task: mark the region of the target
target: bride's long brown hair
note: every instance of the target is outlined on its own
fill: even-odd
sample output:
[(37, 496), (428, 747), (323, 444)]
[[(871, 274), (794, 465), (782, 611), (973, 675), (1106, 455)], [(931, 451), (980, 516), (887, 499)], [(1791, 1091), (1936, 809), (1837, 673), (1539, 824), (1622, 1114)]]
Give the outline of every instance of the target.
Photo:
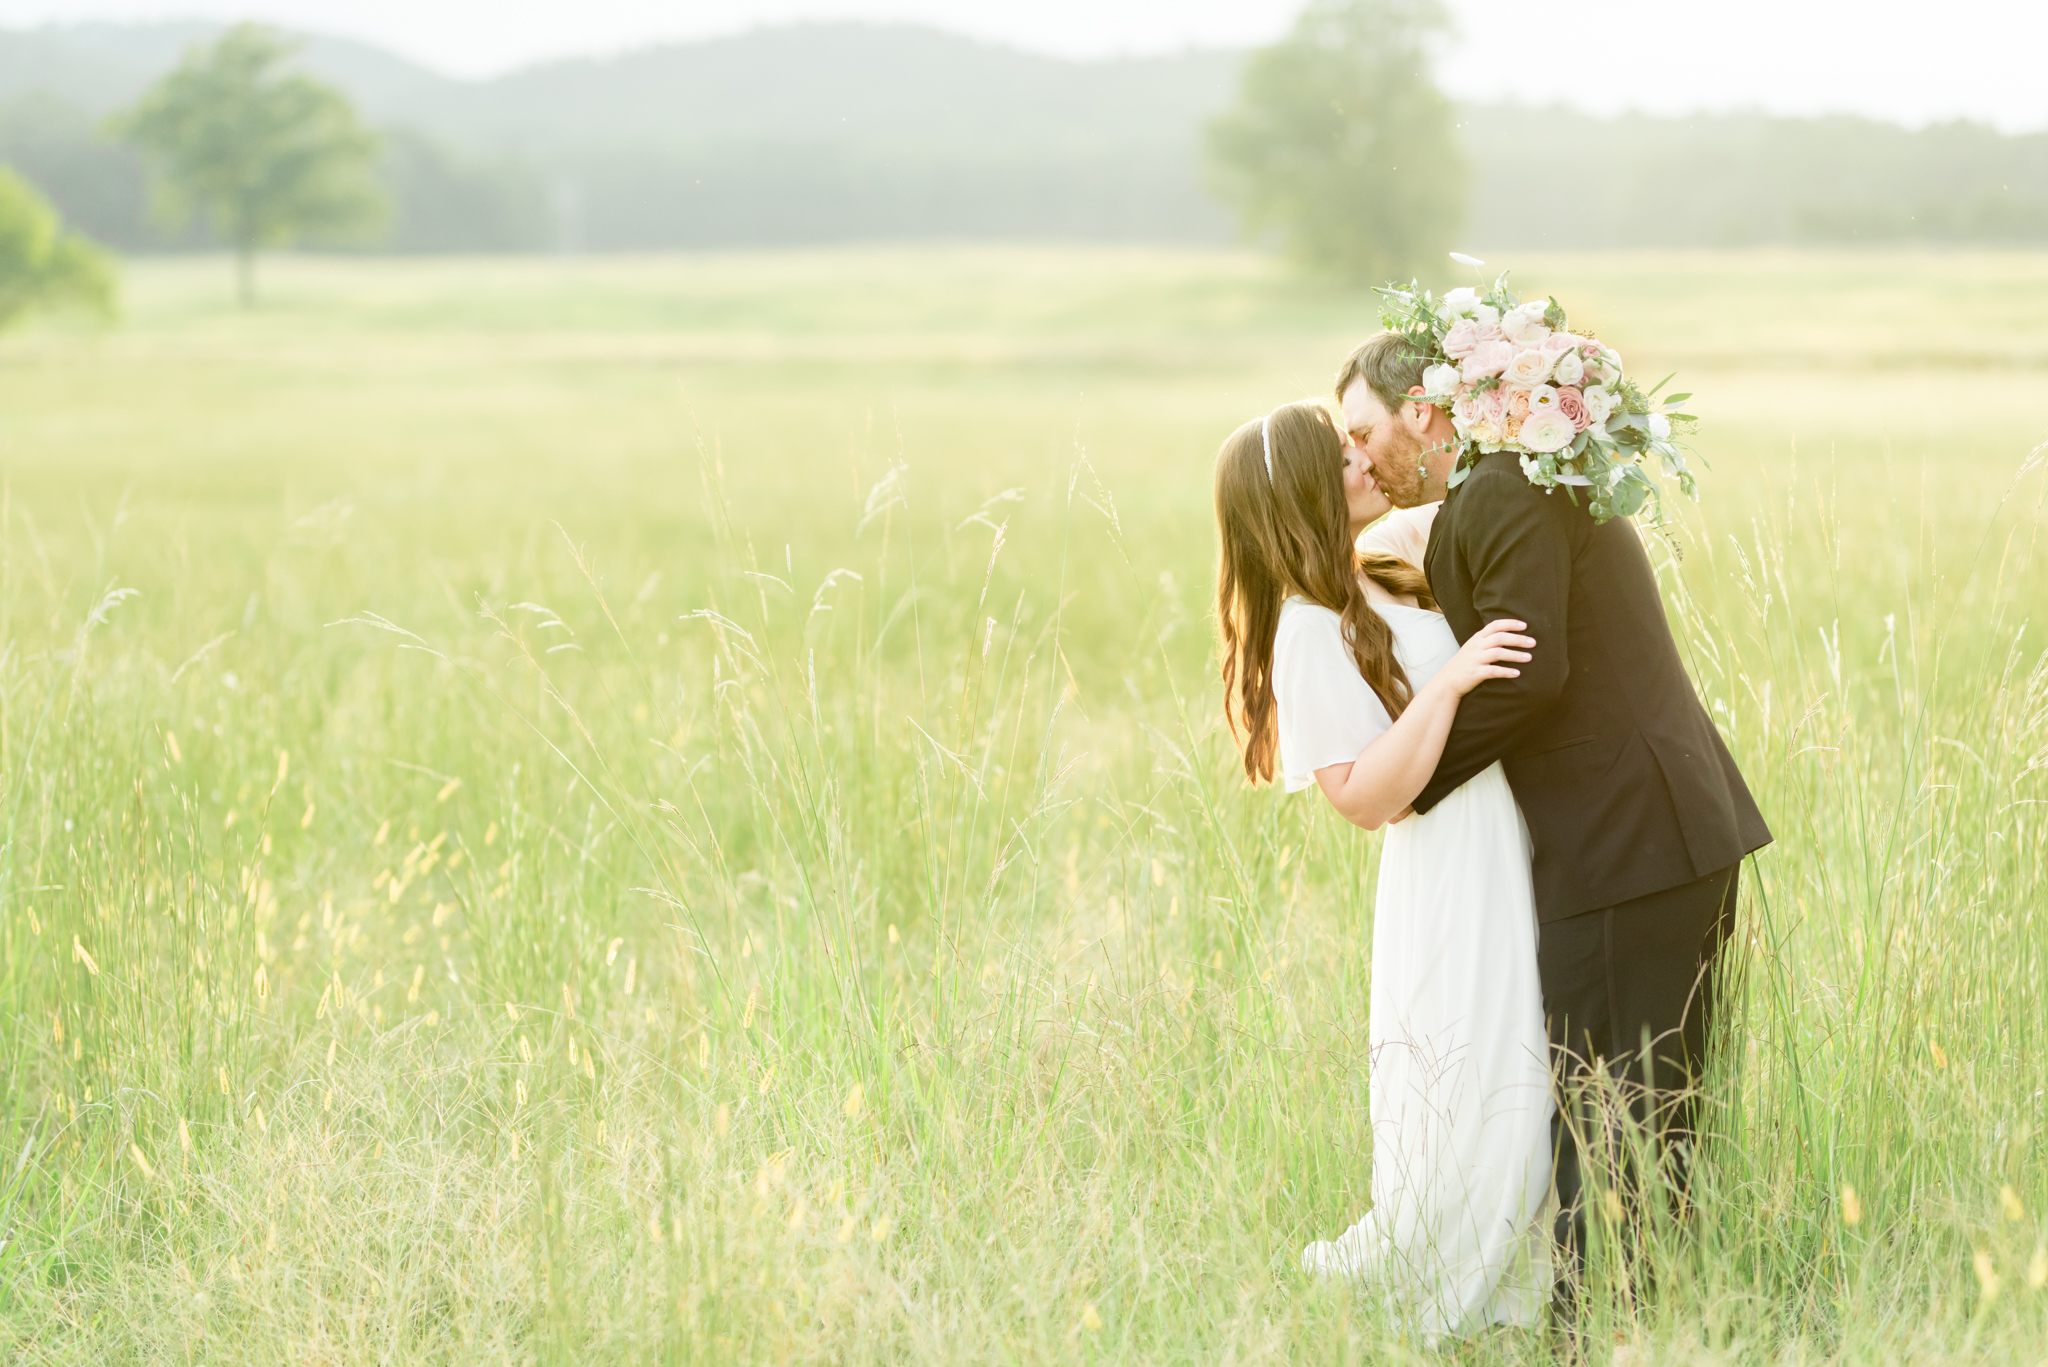
[(1360, 576), (1367, 576), (1391, 593), (1436, 606), (1422, 571), (1391, 554), (1359, 554), (1353, 540), (1343, 482), (1343, 439), (1326, 406), (1314, 400), (1283, 405), (1263, 421), (1270, 434), (1271, 471), (1269, 476), (1261, 419), (1245, 424), (1223, 443), (1216, 465), (1215, 509), (1221, 547), (1216, 596), (1226, 717), (1241, 748), (1246, 775), (1255, 783), (1272, 780), (1277, 746), (1272, 670), (1273, 648), (1283, 601), (1296, 595), (1337, 612), (1362, 676), (1395, 718), (1412, 698), (1412, 688), (1395, 653), (1391, 628), (1369, 604)]

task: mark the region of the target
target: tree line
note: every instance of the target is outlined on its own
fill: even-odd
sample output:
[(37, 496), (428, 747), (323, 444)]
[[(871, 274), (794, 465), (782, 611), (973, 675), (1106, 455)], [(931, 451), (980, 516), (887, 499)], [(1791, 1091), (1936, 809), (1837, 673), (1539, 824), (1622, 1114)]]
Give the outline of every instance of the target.
[[(46, 94), (0, 106), (0, 159), (17, 173), (0, 205), (22, 221), (19, 243), (66, 242), (66, 267), (20, 265), (11, 278), (68, 296), (108, 298), (111, 267), (82, 271), (92, 238), (120, 250), (234, 249), (247, 296), (260, 250), (294, 242), (338, 250), (411, 252), (657, 249), (870, 239), (1003, 237), (1218, 242), (1236, 229), (1332, 276), (1374, 281), (1437, 263), (1450, 242), (1485, 248), (1890, 244), (2037, 244), (2048, 242), (2048, 134), (2009, 136), (1966, 122), (1912, 130), (1865, 119), (1593, 117), (1561, 109), (1454, 106), (1432, 81), (1428, 54), (1447, 26), (1440, 0), (1312, 0), (1283, 40), (1231, 64), (1209, 56), (1089, 73), (1085, 88), (1056, 64), (983, 50), (936, 34), (819, 30), (735, 41), (728, 76), (757, 97), (747, 106), (711, 87), (660, 115), (609, 113), (589, 101), (614, 75), (595, 66), (501, 93), (530, 125), (502, 145), (368, 123), (348, 96), (295, 66), (294, 45), (270, 30), (245, 25), (191, 49), (176, 68), (113, 117), (92, 117)], [(849, 42), (890, 77), (810, 93), (854, 114), (855, 131), (835, 130), (777, 90), (756, 89), (765, 71), (809, 89)], [(973, 127), (952, 140), (924, 135), (910, 93), (944, 101), (976, 81), (1005, 93), (978, 102)], [(640, 69), (625, 110), (684, 71), (717, 66), (708, 50), (688, 65)], [(1523, 153), (1530, 146), (1566, 147), (1596, 174), (1557, 178)], [(928, 67), (948, 79), (915, 92)]]

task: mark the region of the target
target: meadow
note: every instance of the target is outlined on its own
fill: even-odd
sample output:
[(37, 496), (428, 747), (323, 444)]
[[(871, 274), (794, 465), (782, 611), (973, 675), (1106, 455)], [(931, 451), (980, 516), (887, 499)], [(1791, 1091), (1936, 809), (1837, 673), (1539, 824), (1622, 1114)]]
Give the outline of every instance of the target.
[[(930, 248), (651, 258), (268, 262), (262, 308), (237, 312), (219, 260), (131, 262), (116, 328), (45, 323), (0, 341), (0, 1353), (19, 1363), (1548, 1362), (1533, 1336), (1501, 1331), (1435, 1355), (1355, 1292), (1304, 1281), (1295, 1254), (1359, 1215), (1370, 1178), (1364, 1048), (1375, 843), (1306, 796), (1247, 789), (1220, 719), (1212, 664), (1210, 461), (1232, 427), (1281, 401), (1321, 393), (1345, 349), (1373, 329), (1371, 301), (1234, 253)], [(1670, 1363), (2040, 1362), (2048, 1339), (2048, 864), (2048, 573), (2038, 444), (2048, 437), (2048, 255), (1565, 255), (1510, 263), (1653, 378), (1673, 369), (1700, 396), (1703, 499), (1651, 539), (1682, 648), (1779, 838), (1749, 866), (1710, 1136), (1684, 1228), (1654, 1215), (1645, 1268), (1596, 1253), (1594, 1360)]]

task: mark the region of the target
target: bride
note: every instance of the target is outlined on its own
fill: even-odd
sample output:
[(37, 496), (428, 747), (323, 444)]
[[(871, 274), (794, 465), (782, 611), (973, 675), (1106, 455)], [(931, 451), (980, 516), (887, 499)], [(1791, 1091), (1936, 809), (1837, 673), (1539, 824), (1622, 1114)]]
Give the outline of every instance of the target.
[(1415, 565), (1431, 509), (1393, 515), (1366, 543), (1409, 550), (1410, 559), (1375, 549), (1360, 557), (1355, 538), (1391, 506), (1323, 404), (1304, 400), (1244, 425), (1223, 444), (1216, 468), (1216, 510), (1221, 542), (1218, 599), (1226, 712), (1252, 782), (1272, 781), (1276, 766), (1290, 792), (1315, 784), (1344, 818), (1370, 831), (1388, 823), (1374, 912), (1368, 1035), (1373, 1156), (1370, 1211), (1341, 1235), (1303, 1250), (1304, 1270), (1361, 1279), (1426, 1338), (1475, 1333), (1490, 1324), (1533, 1325), (1550, 1294), (1550, 1093), (1526, 827), (1499, 764), (1482, 771), (1424, 816), (1409, 815), (1409, 804), (1433, 773), (1461, 698), (1489, 678), (1515, 677), (1537, 645), (1516, 621), (1494, 621), (1460, 647)]

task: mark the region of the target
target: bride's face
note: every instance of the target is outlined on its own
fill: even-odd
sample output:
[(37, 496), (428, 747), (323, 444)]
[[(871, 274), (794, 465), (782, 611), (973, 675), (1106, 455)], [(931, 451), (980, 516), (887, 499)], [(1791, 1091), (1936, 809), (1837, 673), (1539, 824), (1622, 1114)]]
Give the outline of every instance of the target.
[(1347, 438), (1344, 444), (1344, 462), (1343, 479), (1352, 536), (1356, 536), (1387, 513), (1393, 504), (1377, 485), (1369, 459), (1361, 447)]

